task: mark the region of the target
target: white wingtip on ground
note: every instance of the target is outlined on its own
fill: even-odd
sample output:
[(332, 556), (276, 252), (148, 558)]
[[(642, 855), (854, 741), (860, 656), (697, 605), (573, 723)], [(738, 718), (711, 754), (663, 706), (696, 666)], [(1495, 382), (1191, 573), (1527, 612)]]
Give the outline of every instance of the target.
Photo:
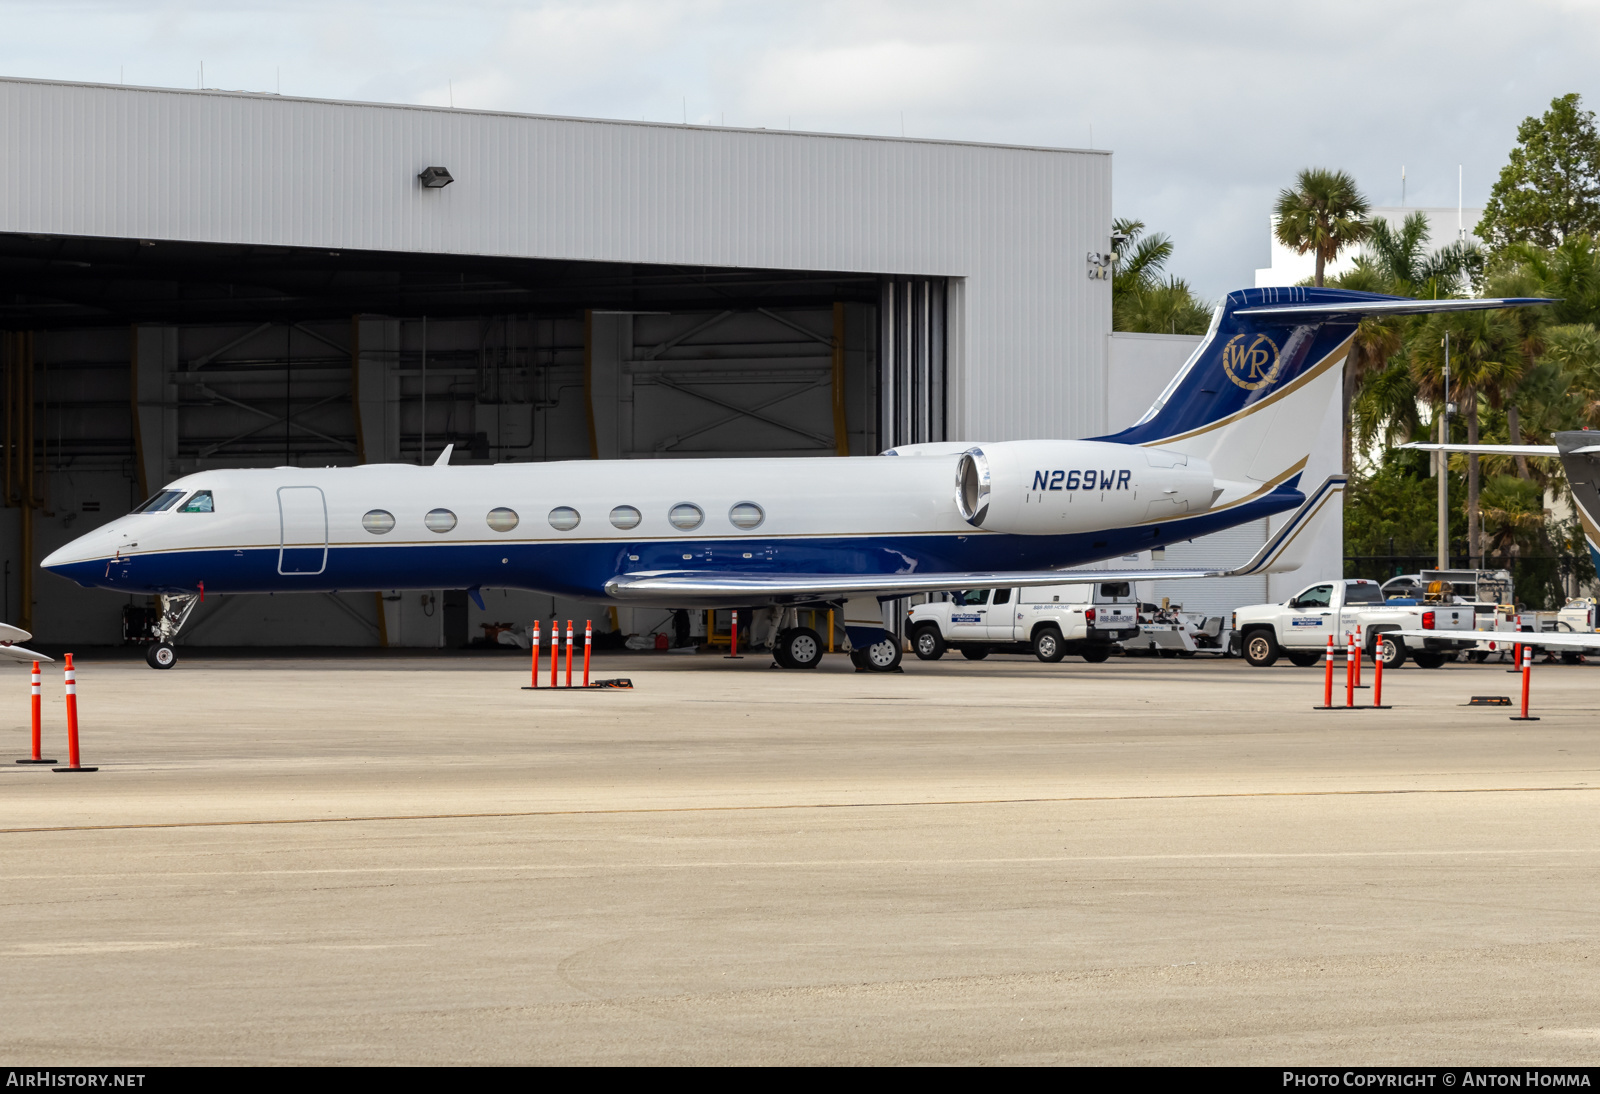
[(34, 661), (53, 662), (53, 658), (24, 648), (16, 643), (32, 640), (32, 636), (30, 632), (8, 624), (0, 623), (0, 658), (28, 662)]

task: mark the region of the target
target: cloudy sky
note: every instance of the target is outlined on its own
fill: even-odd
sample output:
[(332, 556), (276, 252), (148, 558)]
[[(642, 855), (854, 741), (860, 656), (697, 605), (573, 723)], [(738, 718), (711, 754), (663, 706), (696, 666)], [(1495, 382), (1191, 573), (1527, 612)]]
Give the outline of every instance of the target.
[(1407, 167), (1409, 204), (1455, 205), (1458, 164), (1464, 165), (1466, 204), (1482, 204), (1523, 118), (1569, 90), (1599, 104), (1600, 0), (1286, 3), (1108, 2), (821, 0), (805, 3), (716, 0), (510, 0), (197, 2), (138, 0), (0, 0), (0, 75), (179, 87), (208, 87), (529, 112), (990, 141), (1115, 150), (1115, 210), (1174, 236), (1178, 248), (1174, 269), (1208, 297), (1253, 282), (1253, 269), (1268, 262), (1267, 211), (1273, 196), (1304, 165), (1351, 170), (1374, 204), (1399, 204), (1401, 165)]

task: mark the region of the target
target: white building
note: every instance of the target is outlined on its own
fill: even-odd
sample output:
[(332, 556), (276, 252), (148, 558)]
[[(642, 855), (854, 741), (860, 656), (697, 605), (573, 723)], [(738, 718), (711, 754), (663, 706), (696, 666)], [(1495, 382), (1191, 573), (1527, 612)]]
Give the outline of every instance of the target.
[[(126, 509), (170, 478), (206, 467), (431, 459), (453, 442), (460, 462), (774, 454), (868, 454), (919, 440), (1091, 436), (1132, 423), (1181, 364), (1195, 340), (1110, 334), (1110, 282), (1098, 276), (1110, 244), (1111, 158), (1108, 152), (564, 118), (221, 93), (0, 79), (0, 155), (10, 167), (0, 195), (0, 328), (6, 329), (7, 505), (0, 522), (8, 562), (3, 611), (48, 642), (114, 643), (122, 638), (124, 599), (35, 574), (37, 557)], [(459, 591), (419, 594), (213, 598), (184, 632), (193, 644), (459, 644), (488, 623), (583, 615), (593, 607), (501, 590), (480, 611)], [(1233, 563), (1254, 548), (1234, 533), (1226, 544), (1192, 547)], [(1337, 572), (1340, 545), (1330, 540), (1318, 571)], [(1316, 459), (1338, 460), (1336, 435)]]
[[(1378, 207), (1371, 210), (1370, 215), (1384, 219), (1397, 231), (1408, 216), (1421, 212), (1427, 219), (1429, 230), (1428, 250), (1430, 254), (1459, 240), (1482, 243), (1474, 233), (1484, 211), (1482, 207)], [(1255, 271), (1256, 287), (1291, 286), (1309, 282), (1315, 272), (1315, 257), (1312, 253), (1298, 254), (1278, 241), (1276, 236), (1277, 218), (1271, 215), (1269, 222), (1271, 265)], [(1325, 278), (1331, 278), (1351, 269), (1360, 249), (1351, 249), (1342, 253), (1325, 270)]]

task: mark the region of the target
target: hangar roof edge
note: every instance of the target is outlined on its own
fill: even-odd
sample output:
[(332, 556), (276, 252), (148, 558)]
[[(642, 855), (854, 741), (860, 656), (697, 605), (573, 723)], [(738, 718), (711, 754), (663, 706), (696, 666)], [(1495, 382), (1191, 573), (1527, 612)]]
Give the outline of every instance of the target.
[(176, 88), (0, 76), (0, 84), (92, 89), (132, 93), (238, 98), (253, 101), (310, 103), (319, 105), (426, 112), (450, 115), (472, 115), (533, 120), (718, 133), (730, 133), (787, 137), (802, 137), (964, 147), (996, 150), (1110, 156), (1113, 150), (928, 138), (918, 138), (799, 130), (700, 125), (530, 113), (511, 111), (323, 98), (237, 90)]

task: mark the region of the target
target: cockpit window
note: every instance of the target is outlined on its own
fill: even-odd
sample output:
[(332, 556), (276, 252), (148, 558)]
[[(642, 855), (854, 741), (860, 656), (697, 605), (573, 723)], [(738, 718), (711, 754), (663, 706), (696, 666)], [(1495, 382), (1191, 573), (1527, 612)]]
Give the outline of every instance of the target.
[(189, 513), (209, 513), (214, 511), (213, 491), (203, 490), (197, 492), (189, 498), (187, 502), (175, 511)]
[(184, 496), (185, 491), (168, 489), (160, 492), (133, 510), (132, 513), (155, 513), (164, 511), (173, 505)]

